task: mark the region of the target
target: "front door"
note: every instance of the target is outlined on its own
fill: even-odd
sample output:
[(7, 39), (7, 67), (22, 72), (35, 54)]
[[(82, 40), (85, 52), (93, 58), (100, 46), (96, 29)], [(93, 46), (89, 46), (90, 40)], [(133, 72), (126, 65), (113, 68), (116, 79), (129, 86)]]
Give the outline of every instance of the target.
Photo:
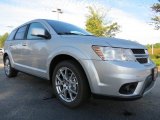
[(47, 40), (41, 37), (35, 36), (32, 35), (32, 30), (35, 29), (39, 28), (43, 29), (47, 29), (44, 27), (46, 26), (40, 23), (36, 22), (35, 23), (31, 23), (29, 27), (26, 39), (23, 44), (23, 50), (21, 54), (22, 54), (22, 59), (23, 63), (26, 67), (28, 69), (27, 72), (29, 72), (29, 73), (43, 77), (47, 76), (46, 75), (47, 67), (47, 59), (49, 54), (48, 52), (47, 43), (48, 45), (50, 40)]

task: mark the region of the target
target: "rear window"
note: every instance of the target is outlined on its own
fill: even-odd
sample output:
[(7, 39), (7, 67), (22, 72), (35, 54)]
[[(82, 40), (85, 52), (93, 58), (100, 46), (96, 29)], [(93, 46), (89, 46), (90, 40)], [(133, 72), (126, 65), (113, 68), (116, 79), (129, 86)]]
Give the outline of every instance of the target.
[(15, 36), (15, 39), (18, 40), (23, 40), (24, 39), (27, 27), (27, 25), (24, 26), (19, 28)]

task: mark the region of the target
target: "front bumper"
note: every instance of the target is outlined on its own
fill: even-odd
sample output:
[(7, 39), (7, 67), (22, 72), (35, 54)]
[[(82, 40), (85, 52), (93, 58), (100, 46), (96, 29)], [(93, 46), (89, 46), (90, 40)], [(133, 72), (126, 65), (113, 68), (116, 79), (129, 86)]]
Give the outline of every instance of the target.
[[(122, 98), (135, 98), (136, 96), (139, 98), (151, 90), (155, 83), (155, 80), (153, 80), (153, 77), (152, 72), (154, 67), (155, 69), (155, 64), (152, 63), (148, 64), (141, 64), (137, 62), (132, 62), (108, 61), (87, 60), (86, 60), (83, 61), (85, 67), (86, 65), (85, 71), (87, 74), (87, 75), (92, 93), (97, 95), (110, 96)], [(120, 92), (120, 88), (124, 85), (131, 83), (137, 83), (137, 84), (133, 92), (128, 94), (122, 93)]]

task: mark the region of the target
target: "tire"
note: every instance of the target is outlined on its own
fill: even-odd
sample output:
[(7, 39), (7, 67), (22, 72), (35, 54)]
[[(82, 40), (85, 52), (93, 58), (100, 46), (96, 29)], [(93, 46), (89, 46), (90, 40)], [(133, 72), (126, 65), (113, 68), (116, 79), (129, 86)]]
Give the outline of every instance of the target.
[(18, 73), (18, 71), (11, 67), (11, 65), (10, 60), (8, 56), (6, 56), (4, 60), (4, 70), (7, 77), (11, 78), (12, 77), (16, 77)]
[(88, 82), (86, 77), (81, 67), (76, 62), (69, 60), (65, 61), (63, 61), (58, 64), (55, 68), (54, 73), (53, 71), (52, 81), (54, 92), (56, 96), (61, 102), (61, 103), (70, 108), (74, 108), (79, 106), (87, 101), (90, 96), (90, 91)]

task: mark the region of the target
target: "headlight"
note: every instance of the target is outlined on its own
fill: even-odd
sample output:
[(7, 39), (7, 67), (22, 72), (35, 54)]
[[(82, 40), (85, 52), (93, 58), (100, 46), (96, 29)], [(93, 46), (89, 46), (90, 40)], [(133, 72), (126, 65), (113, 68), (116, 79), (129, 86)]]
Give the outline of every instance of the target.
[(134, 55), (131, 50), (131, 49), (116, 48), (110, 47), (94, 46), (92, 46), (93, 49), (98, 56), (103, 60), (109, 60), (107, 61), (111, 60), (114, 61), (112, 60), (121, 61), (136, 61), (136, 59)]

